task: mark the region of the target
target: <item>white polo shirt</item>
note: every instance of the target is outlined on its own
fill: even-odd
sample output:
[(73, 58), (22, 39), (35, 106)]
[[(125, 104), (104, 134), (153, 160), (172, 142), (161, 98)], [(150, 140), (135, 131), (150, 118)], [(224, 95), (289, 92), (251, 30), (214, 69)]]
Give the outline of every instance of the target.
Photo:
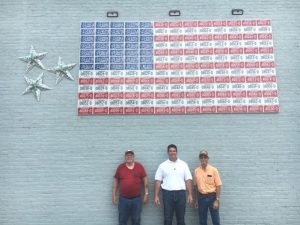
[(190, 180), (192, 180), (192, 176), (188, 166), (187, 163), (177, 158), (178, 159), (174, 162), (170, 160), (169, 159), (159, 165), (155, 175), (155, 180), (157, 180), (161, 181), (161, 185), (162, 189), (171, 191), (178, 190), (186, 190), (186, 186), (185, 181)]

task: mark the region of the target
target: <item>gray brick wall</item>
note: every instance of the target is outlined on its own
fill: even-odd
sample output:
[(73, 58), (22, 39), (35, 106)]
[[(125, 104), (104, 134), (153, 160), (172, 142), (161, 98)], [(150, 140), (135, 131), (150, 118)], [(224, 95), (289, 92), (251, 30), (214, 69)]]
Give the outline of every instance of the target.
[[(1, 1), (0, 10), (0, 94), (1, 98), (0, 121), (0, 225), (111, 225), (117, 223), (117, 209), (111, 203), (112, 176), (117, 165), (122, 161), (124, 150), (130, 148), (136, 150), (136, 159), (144, 164), (149, 176), (151, 202), (143, 208), (142, 219), (144, 225), (162, 224), (162, 208), (155, 208), (153, 202), (154, 173), (159, 163), (166, 159), (166, 147), (170, 142), (178, 145), (180, 158), (187, 161), (192, 171), (198, 164), (197, 155), (201, 147), (207, 147), (211, 156), (211, 163), (219, 168), (223, 181), (223, 187), (220, 212), (223, 225), (298, 225), (300, 220), (300, 194), (299, 112), (300, 108), (299, 99), (300, 90), (299, 65), (300, 54), (299, 47), (300, 36), (299, 17), (300, 4), (298, 0), (282, 1), (228, 1), (200, 1), (192, 0), (180, 1), (136, 0), (102, 1), (98, 0), (72, 1), (50, 0), (46, 1), (22, 0)], [(78, 117), (76, 113), (77, 103), (77, 81), (73, 82), (65, 80), (55, 87), (55, 77), (47, 72), (43, 82), (56, 89), (42, 93), (41, 102), (36, 102), (31, 95), (21, 96), (26, 87), (24, 79), (25, 65), (16, 58), (27, 54), (32, 43), (38, 51), (47, 51), (48, 55), (43, 61), (47, 68), (55, 66), (60, 55), (65, 63), (78, 62), (79, 56), (79, 31), (80, 21), (88, 20), (107, 21), (106, 10), (119, 10), (120, 17), (114, 20), (179, 20), (167, 16), (170, 9), (180, 9), (182, 13), (181, 20), (199, 19), (245, 19), (272, 18), (280, 105), (282, 111), (278, 114), (199, 115), (125, 116), (94, 116)], [(188, 205), (186, 216), (187, 225), (198, 224), (197, 211)], [(231, 8), (242, 8), (245, 12), (243, 16), (237, 17), (231, 16)], [(40, 74), (40, 70), (34, 69), (27, 75), (32, 78)], [(78, 66), (71, 72), (77, 78)]]

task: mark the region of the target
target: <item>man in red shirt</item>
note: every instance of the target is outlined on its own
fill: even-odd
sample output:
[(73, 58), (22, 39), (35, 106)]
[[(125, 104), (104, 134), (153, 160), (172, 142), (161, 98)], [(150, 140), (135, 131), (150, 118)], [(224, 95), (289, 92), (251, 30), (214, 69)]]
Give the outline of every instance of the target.
[[(145, 205), (148, 201), (148, 194), (149, 196), (148, 186), (147, 175), (144, 168), (142, 164), (134, 161), (134, 152), (131, 150), (127, 150), (125, 153), (125, 162), (119, 165), (115, 173), (114, 178), (112, 193), (112, 200), (113, 204), (118, 205), (119, 217), (119, 225), (126, 225), (130, 216), (133, 224), (131, 225), (140, 225), (142, 205), (142, 200)], [(143, 183), (144, 189), (144, 196), (141, 195), (141, 187)], [(119, 201), (117, 201), (116, 194), (119, 187)]]

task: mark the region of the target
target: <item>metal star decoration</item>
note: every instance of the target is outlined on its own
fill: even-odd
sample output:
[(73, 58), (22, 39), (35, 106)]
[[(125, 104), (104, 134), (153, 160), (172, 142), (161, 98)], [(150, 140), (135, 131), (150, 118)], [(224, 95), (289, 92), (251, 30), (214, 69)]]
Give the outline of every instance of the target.
[(74, 79), (71, 74), (70, 71), (71, 70), (76, 66), (76, 63), (71, 64), (67, 64), (67, 65), (63, 63), (60, 56), (59, 55), (58, 61), (58, 65), (55, 67), (51, 69), (48, 69), (48, 71), (49, 71), (56, 74), (57, 75), (56, 84), (57, 84), (65, 77), (70, 80), (74, 80)]
[(28, 85), (28, 86), (22, 94), (26, 94), (30, 92), (32, 92), (37, 100), (38, 102), (40, 99), (40, 97), (41, 91), (45, 90), (49, 90), (53, 89), (51, 88), (46, 85), (42, 83), (44, 81), (42, 80), (44, 75), (42, 72), (39, 77), (35, 80), (33, 80), (25, 76), (25, 80)]
[(30, 54), (24, 57), (19, 57), (19, 59), (27, 63), (27, 68), (26, 73), (27, 73), (35, 66), (39, 68), (44, 70), (45, 68), (42, 63), (41, 61), (45, 56), (48, 53), (46, 52), (40, 53), (36, 53), (33, 46), (31, 44)]

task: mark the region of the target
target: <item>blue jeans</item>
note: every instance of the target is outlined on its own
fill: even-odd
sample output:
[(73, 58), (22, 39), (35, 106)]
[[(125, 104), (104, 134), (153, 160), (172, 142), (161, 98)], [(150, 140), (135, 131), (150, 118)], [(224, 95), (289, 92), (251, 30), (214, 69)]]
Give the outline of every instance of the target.
[(216, 194), (214, 194), (207, 196), (199, 194), (198, 201), (199, 219), (199, 224), (202, 225), (207, 225), (207, 219), (208, 209), (209, 209), (211, 216), (213, 225), (220, 225), (219, 208), (215, 209), (213, 208), (213, 204), (216, 199)]
[(119, 197), (119, 202), (118, 206), (119, 214), (119, 225), (127, 225), (127, 224), (129, 217), (131, 217), (132, 223), (132, 225), (140, 225), (141, 215), (142, 207), (142, 203), (141, 198), (140, 196), (132, 198), (127, 198), (120, 196)]
[(177, 225), (185, 225), (184, 216), (185, 216), (186, 202), (186, 192), (185, 190), (173, 191), (162, 190), (163, 195), (164, 213), (164, 225), (172, 225), (173, 215), (175, 210), (175, 212), (177, 223)]

